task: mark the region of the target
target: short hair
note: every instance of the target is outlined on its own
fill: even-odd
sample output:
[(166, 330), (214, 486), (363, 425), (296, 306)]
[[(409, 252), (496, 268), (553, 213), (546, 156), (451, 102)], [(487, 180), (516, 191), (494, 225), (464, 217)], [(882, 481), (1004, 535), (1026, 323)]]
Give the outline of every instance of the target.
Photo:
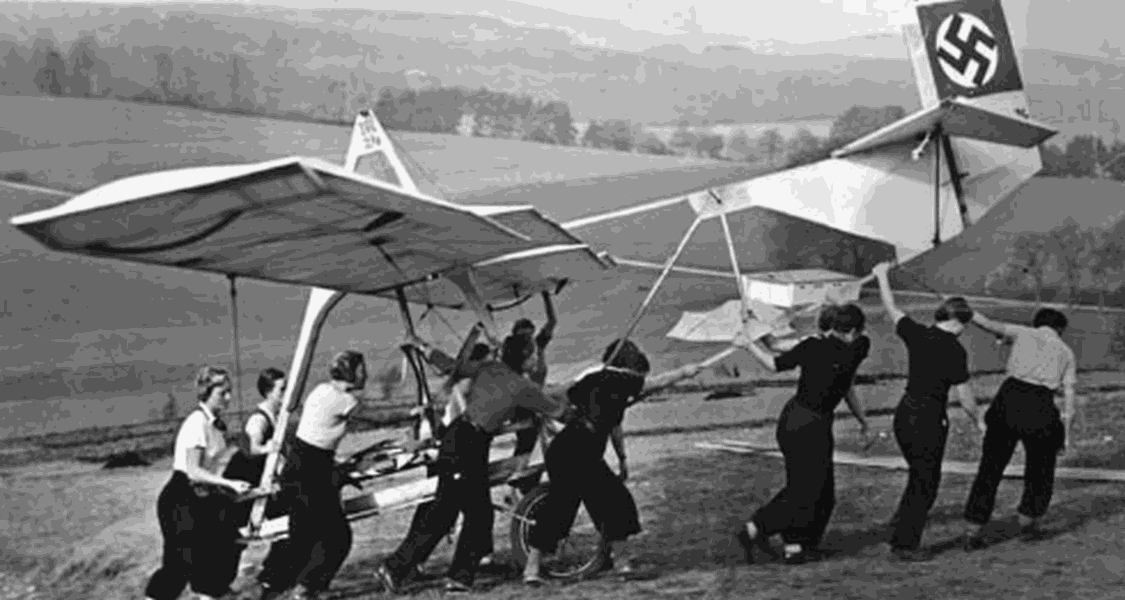
[(207, 365), (198, 370), (195, 380), (196, 395), (199, 402), (206, 402), (209, 398), (214, 388), (231, 384), (231, 377), (229, 372), (225, 368)]
[(476, 343), (471, 350), (468, 359), (470, 361), (481, 361), (487, 359), (492, 353), (492, 349), (488, 344), (482, 343)]
[(1043, 308), (1036, 312), (1033, 321), (1034, 327), (1038, 328), (1044, 326), (1050, 327), (1060, 334), (1068, 327), (1068, 319), (1064, 314), (1057, 310), (1049, 308)]
[(274, 367), (269, 367), (260, 372), (257, 382), (257, 389), (260, 395), (264, 398), (274, 389), (276, 381), (281, 380), (285, 378), (285, 373)]
[(533, 322), (529, 319), (525, 318), (521, 318), (514, 323), (512, 329), (512, 333), (514, 334), (520, 331), (529, 329), (534, 333), (535, 327)]
[[(650, 370), (650, 365), (646, 356), (634, 342), (626, 339), (623, 344), (620, 352), (617, 352), (612, 361), (608, 366), (633, 370), (642, 374), (647, 374)], [(602, 357), (602, 362), (607, 363), (616, 350), (618, 345), (622, 341), (619, 339), (610, 343), (605, 350)]]
[(839, 333), (845, 333), (851, 331), (859, 333), (863, 332), (866, 322), (866, 317), (863, 311), (858, 306), (853, 303), (848, 303), (835, 311), (835, 317), (832, 323), (832, 329)]
[(827, 332), (833, 329), (833, 327), (838, 309), (838, 307), (832, 304), (825, 304), (820, 311), (817, 320), (817, 327), (822, 332)]
[(365, 365), (365, 360), (363, 354), (355, 350), (347, 350), (338, 354), (333, 358), (330, 369), (330, 376), (333, 380), (345, 382), (351, 384), (357, 383), (358, 378), (357, 376), (360, 365)]
[(522, 371), (524, 361), (531, 355), (534, 350), (532, 341), (528, 337), (514, 334), (507, 337), (502, 344), (501, 355), (501, 362), (518, 372)]
[(941, 322), (955, 319), (964, 325), (973, 319), (973, 312), (968, 303), (963, 297), (953, 297), (946, 300), (934, 311), (934, 321)]

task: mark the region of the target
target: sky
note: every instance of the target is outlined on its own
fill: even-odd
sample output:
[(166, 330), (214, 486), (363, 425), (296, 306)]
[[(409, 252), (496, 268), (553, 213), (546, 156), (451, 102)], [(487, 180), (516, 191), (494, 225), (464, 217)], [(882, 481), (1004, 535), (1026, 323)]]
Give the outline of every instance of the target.
[[(612, 20), (633, 29), (668, 34), (682, 31), (690, 9), (695, 8), (696, 31), (700, 33), (729, 34), (756, 40), (774, 39), (791, 43), (813, 43), (878, 32), (897, 34), (899, 24), (912, 17), (907, 0), (567, 0), (515, 0), (520, 3), (579, 16)], [(1087, 55), (1099, 55), (1102, 42), (1108, 39), (1113, 46), (1125, 49), (1125, 34), (1119, 26), (1125, 19), (1125, 2), (1118, 0), (1002, 0), (1018, 48), (1033, 47)], [(489, 6), (490, 0), (443, 1), (439, 0), (208, 0), (306, 8), (339, 7), (431, 12), (453, 12), (449, 10), (434, 10), (428, 6)], [(96, 1), (140, 3), (135, 0), (92, 0)], [(158, 0), (149, 4), (169, 3), (177, 0)]]

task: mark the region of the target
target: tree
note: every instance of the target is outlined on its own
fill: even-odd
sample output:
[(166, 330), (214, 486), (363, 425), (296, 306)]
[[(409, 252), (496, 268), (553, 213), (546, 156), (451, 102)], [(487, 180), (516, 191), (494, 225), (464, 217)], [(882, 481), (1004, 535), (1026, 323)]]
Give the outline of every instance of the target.
[(34, 80), (36, 86), (40, 93), (44, 93), (60, 97), (64, 92), (63, 82), (67, 80), (65, 63), (59, 51), (52, 46), (41, 54), (37, 54), (33, 61), (38, 67)]
[(722, 159), (723, 155), (724, 141), (722, 136), (717, 134), (706, 134), (700, 136), (695, 146), (696, 153), (700, 155), (715, 159)]
[(585, 135), (585, 141), (595, 148), (611, 148), (624, 152), (632, 150), (636, 142), (636, 132), (640, 127), (624, 120), (609, 120), (600, 124), (592, 122)]
[(682, 123), (673, 134), (669, 142), (670, 147), (687, 152), (693, 152), (699, 142), (699, 136)]
[(653, 133), (645, 131), (639, 136), (636, 142), (636, 148), (640, 153), (659, 155), (674, 155), (676, 152), (663, 142), (658, 136)]
[(1058, 249), (1057, 260), (1063, 268), (1066, 277), (1068, 294), (1068, 305), (1072, 306), (1079, 301), (1082, 275), (1088, 268), (1093, 244), (1090, 233), (1084, 229), (1071, 217), (1067, 217), (1063, 222), (1048, 232)]
[(1116, 293), (1125, 283), (1123, 276), (1125, 272), (1125, 226), (1125, 219), (1119, 219), (1114, 226), (1095, 231), (1090, 237), (1091, 257), (1089, 263), (1089, 271), (1098, 294), (1098, 311), (1104, 322), (1104, 312), (1106, 300), (1106, 296)]
[(903, 107), (895, 105), (884, 106), (879, 108), (855, 105), (834, 121), (830, 130), (828, 145), (829, 149), (836, 149), (861, 137), (893, 123), (905, 117), (907, 113)]
[(775, 165), (777, 159), (781, 154), (785, 144), (785, 140), (775, 127), (766, 131), (758, 138), (757, 143), (759, 151), (759, 155), (765, 157), (769, 166)]
[(821, 139), (807, 129), (802, 128), (788, 141), (786, 151), (787, 156), (786, 167), (791, 168), (822, 160), (828, 156), (827, 150)]
[(756, 159), (756, 151), (757, 149), (752, 140), (745, 130), (739, 129), (731, 138), (727, 144), (726, 153), (727, 157), (733, 160), (744, 161), (750, 162)]
[(1109, 151), (1104, 142), (1099, 136), (1092, 135), (1078, 135), (1071, 139), (1066, 146), (1063, 172), (1069, 177), (1094, 177), (1098, 170), (1098, 166), (1102, 157), (1108, 157)]

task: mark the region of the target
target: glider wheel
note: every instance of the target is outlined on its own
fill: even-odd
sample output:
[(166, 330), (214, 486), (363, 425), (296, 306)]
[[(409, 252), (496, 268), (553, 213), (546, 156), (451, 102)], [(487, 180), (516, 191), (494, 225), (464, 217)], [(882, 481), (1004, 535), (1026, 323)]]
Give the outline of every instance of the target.
[[(542, 559), (541, 572), (546, 577), (563, 580), (584, 579), (599, 572), (605, 561), (602, 537), (584, 507), (580, 506), (579, 511), (568, 537), (560, 541), (556, 554)], [(513, 557), (521, 569), (527, 564), (530, 535), (537, 515), (544, 505), (549, 493), (549, 484), (541, 484), (533, 489), (521, 499), (514, 509), (510, 524), (510, 541)]]

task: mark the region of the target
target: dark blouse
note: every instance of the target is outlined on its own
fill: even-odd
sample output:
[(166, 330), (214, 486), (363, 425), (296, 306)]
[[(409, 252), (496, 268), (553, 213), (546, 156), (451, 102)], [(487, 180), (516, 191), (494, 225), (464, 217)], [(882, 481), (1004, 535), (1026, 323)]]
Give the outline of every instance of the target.
[(568, 399), (575, 409), (578, 416), (585, 419), (593, 427), (594, 433), (600, 436), (608, 436), (611, 430), (622, 423), (630, 398), (640, 394), (644, 386), (645, 378), (638, 374), (609, 369), (603, 369), (586, 375), (567, 390)]
[(779, 371), (785, 371), (800, 367), (798, 386), (795, 402), (817, 413), (831, 414), (847, 392), (860, 365), (870, 351), (870, 339), (863, 335), (850, 344), (832, 336), (808, 338), (789, 351), (777, 356), (775, 363)]

